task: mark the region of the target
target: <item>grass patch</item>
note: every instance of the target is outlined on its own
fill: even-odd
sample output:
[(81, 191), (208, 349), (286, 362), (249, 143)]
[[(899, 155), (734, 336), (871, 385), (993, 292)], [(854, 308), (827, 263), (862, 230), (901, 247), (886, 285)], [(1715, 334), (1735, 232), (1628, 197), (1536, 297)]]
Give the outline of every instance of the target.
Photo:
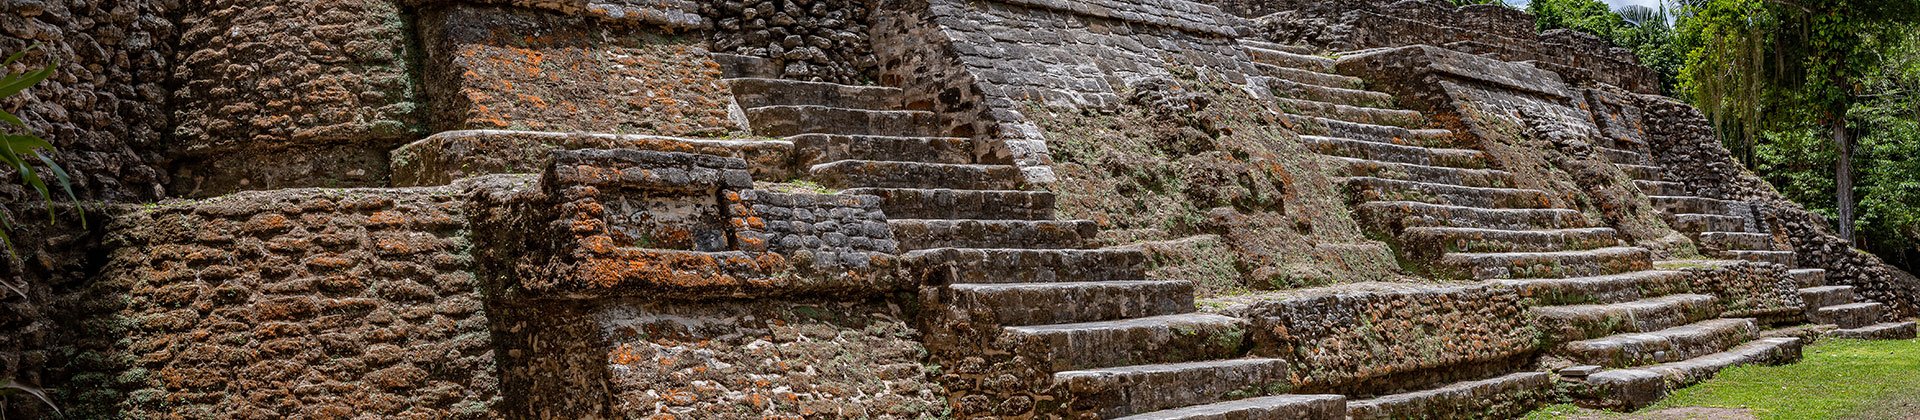
[[(1724, 370), (1714, 379), (1680, 391), (1640, 413), (1683, 407), (1708, 407), (1748, 409), (1760, 419), (1920, 419), (1920, 340), (1877, 341), (1829, 340), (1807, 348), (1802, 362), (1783, 366), (1743, 366)], [(1529, 415), (1527, 419), (1591, 418), (1598, 413), (1563, 405), (1543, 408)]]

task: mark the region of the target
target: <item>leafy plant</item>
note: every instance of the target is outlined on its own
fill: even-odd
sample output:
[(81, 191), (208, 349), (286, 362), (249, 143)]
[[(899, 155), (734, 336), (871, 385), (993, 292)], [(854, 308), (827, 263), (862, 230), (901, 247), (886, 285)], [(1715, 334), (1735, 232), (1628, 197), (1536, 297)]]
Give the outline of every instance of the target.
[[(57, 150), (51, 143), (32, 133), (24, 121), (10, 112), (0, 109), (0, 122), (6, 123), (0, 129), (0, 164), (18, 172), (24, 184), (36, 191), (48, 206), (48, 215), (50, 223), (54, 220), (52, 192), (47, 183), (24, 156), (31, 155), (46, 167), (58, 185), (69, 198), (77, 201), (77, 197), (72, 187), (70, 175), (47, 154)], [(0, 75), (0, 100), (10, 98), (52, 76), (57, 71), (57, 64), (50, 64), (46, 67), (22, 73)], [(4, 246), (17, 260), (11, 236), (12, 220), (7, 215), (0, 213), (0, 246)], [(24, 57), (36, 45), (8, 57), (0, 67), (9, 67)], [(19, 289), (9, 285), (16, 293), (22, 293)]]
[[(72, 199), (77, 201), (69, 174), (46, 154), (57, 150), (51, 143), (32, 133), (26, 123), (11, 112), (0, 110), (0, 121), (6, 122), (0, 130), (0, 162), (18, 172), (24, 184), (36, 191), (47, 206), (49, 221), (54, 221), (51, 190), (45, 181), (23, 156), (31, 154), (47, 168), (60, 188)], [(17, 74), (8, 73), (0, 77), (0, 100), (10, 98), (52, 76), (58, 70), (55, 63), (42, 68)], [(16, 378), (6, 377), (0, 387), (0, 399), (21, 394), (31, 395), (59, 414), (60, 410), (41, 389), (19, 382)], [(9, 233), (13, 226), (9, 215), (0, 210), (0, 245), (4, 245), (15, 260), (19, 260)], [(8, 56), (0, 68), (10, 67), (38, 45)], [(25, 299), (28, 295), (19, 287), (1, 280), (0, 285), (4, 285)], [(84, 213), (81, 218), (84, 227)]]

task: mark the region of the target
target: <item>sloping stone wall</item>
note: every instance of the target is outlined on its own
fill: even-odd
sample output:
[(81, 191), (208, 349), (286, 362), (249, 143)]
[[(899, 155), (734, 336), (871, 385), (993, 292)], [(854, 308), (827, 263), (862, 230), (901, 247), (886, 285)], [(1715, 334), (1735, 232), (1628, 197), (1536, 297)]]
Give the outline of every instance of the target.
[(76, 336), (121, 337), (108, 348), (81, 348), (61, 352), (49, 365), (91, 364), (101, 369), (74, 375), (65, 386), (67, 409), (74, 414), (104, 418), (334, 416), (361, 414), (489, 419), (501, 393), (479, 285), (473, 275), (463, 207), (454, 188), (409, 190), (295, 190), (243, 194), (199, 202), (172, 202), (118, 216), (108, 228), (114, 250), (92, 298), (120, 302), (113, 312), (92, 314), (98, 321), (83, 323)]
[(185, 161), (174, 183), (176, 192), (203, 197), (237, 191), (323, 185), (348, 186), (385, 186), (385, 150), (416, 138), (422, 130), (417, 81), (409, 62), (415, 46), (409, 44), (411, 24), (399, 5), (387, 0), (287, 3), (251, 0), (190, 1), (183, 9), (181, 51), (174, 75), (181, 85), (174, 93), (174, 112), (179, 123), (172, 134), (183, 146), (178, 154)]

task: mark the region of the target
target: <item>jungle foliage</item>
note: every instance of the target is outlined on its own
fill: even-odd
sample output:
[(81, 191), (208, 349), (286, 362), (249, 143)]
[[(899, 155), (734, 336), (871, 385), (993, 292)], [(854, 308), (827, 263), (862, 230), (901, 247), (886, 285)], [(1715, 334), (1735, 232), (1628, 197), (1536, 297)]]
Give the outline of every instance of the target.
[(1598, 0), (1536, 0), (1528, 6), (1542, 29), (1569, 28), (1595, 34), (1636, 52), (1643, 63), (1661, 73), (1666, 92), (1700, 107), (1715, 123), (1727, 148), (1791, 199), (1833, 219), (1837, 232), (1911, 271), (1920, 267), (1920, 0), (1671, 0), (1659, 8), (1626, 8), (1611, 10)]

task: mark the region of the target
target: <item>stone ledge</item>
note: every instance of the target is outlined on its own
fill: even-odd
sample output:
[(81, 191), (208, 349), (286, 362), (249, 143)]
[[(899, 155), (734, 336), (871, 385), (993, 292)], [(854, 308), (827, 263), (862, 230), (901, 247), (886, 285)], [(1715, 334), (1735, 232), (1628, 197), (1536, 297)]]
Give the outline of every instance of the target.
[(392, 151), (393, 184), (402, 186), (443, 185), (462, 178), (492, 174), (541, 172), (554, 151), (586, 149), (622, 149), (706, 154), (746, 160), (755, 178), (775, 180), (791, 179), (797, 171), (791, 161), (792, 142), (778, 140), (722, 140), (640, 135), (492, 130), (464, 130), (442, 132)]

